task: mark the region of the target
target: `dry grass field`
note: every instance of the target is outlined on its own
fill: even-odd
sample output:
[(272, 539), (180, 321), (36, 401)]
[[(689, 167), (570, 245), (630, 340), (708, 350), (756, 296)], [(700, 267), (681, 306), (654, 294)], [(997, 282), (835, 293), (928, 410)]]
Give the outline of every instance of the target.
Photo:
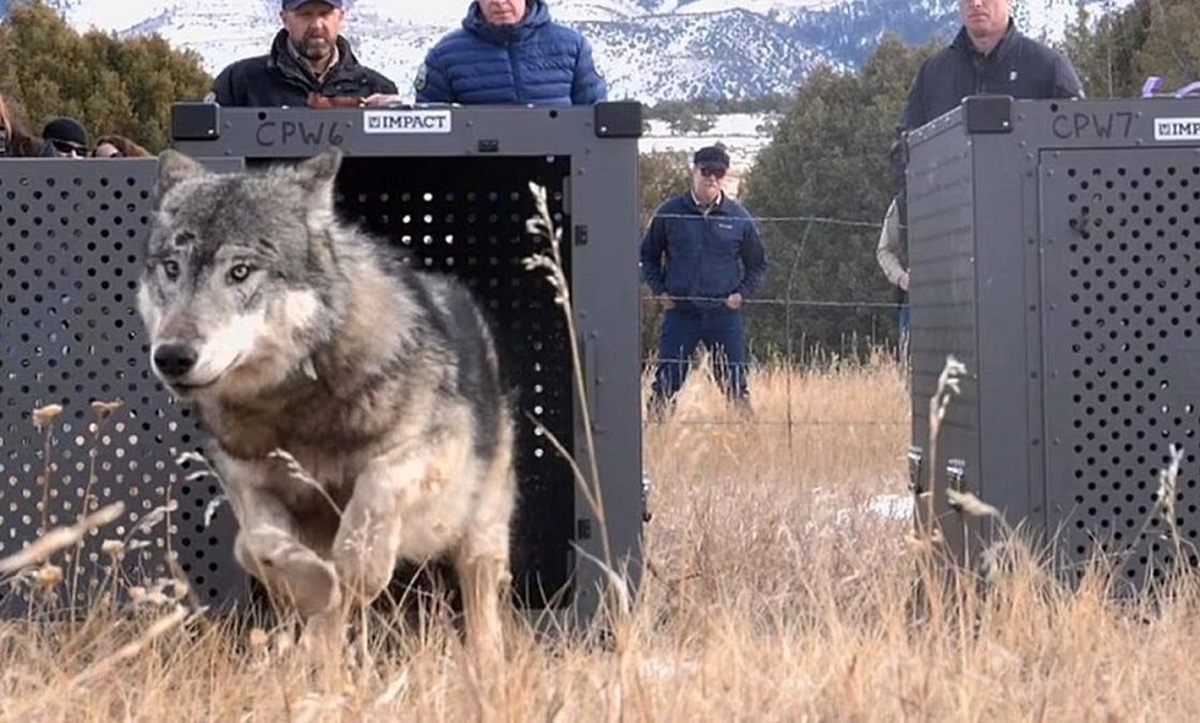
[[(645, 428), (645, 462), (652, 479), (652, 520), (647, 527), (650, 568), (629, 617), (620, 619), (610, 645), (587, 639), (537, 640), (514, 621), (504, 675), (489, 684), (470, 674), (462, 648), (444, 619), (403, 631), (373, 619), (374, 641), (349, 664), (309, 668), (277, 630), (231, 630), (152, 590), (132, 622), (98, 609), (86, 623), (51, 628), (6, 621), (0, 629), (0, 719), (14, 721), (189, 720), (206, 721), (562, 721), (1187, 720), (1200, 706), (1200, 693), (1185, 682), (1200, 641), (1200, 594), (1187, 583), (1156, 609), (1118, 606), (1092, 581), (1073, 593), (1057, 588), (1036, 565), (1021, 566), (997, 582), (986, 600), (973, 595), (916, 623), (906, 611), (920, 548), (909, 543), (912, 521), (888, 512), (883, 495), (906, 495), (907, 407), (900, 369), (882, 356), (865, 368), (804, 373), (770, 369), (752, 378), (757, 416), (750, 423), (726, 413), (709, 381), (699, 376), (686, 388), (672, 420)], [(25, 573), (51, 588), (58, 582), (55, 570), (34, 566)]]

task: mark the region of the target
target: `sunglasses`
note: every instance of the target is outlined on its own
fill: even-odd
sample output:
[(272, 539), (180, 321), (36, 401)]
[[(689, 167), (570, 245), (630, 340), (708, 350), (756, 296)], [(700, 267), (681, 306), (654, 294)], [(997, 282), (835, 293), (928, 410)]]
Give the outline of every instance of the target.
[(52, 140), (51, 143), (58, 152), (70, 155), (83, 156), (87, 156), (87, 149), (81, 145), (72, 142), (59, 140)]
[(726, 170), (721, 168), (700, 168), (700, 172), (703, 177), (709, 177), (719, 179), (723, 178), (726, 174)]

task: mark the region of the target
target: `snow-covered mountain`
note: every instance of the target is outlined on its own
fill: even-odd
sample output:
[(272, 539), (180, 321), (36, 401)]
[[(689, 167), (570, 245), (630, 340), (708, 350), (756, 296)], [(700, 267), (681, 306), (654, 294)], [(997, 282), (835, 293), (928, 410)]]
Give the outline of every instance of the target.
[[(610, 83), (610, 98), (636, 98), (645, 102), (702, 96), (740, 98), (792, 90), (819, 62), (849, 69), (868, 56), (885, 32), (896, 32), (909, 43), (921, 43), (938, 34), (948, 38), (957, 27), (957, 0), (549, 0), (553, 18), (581, 30), (593, 43), (597, 64)], [(176, 46), (197, 50), (211, 73), (242, 56), (262, 54), (279, 26), (279, 0), (121, 0), (47, 0), (77, 29), (93, 27), (126, 35), (158, 33)], [(387, 75), (406, 93), (427, 48), (460, 23), (468, 0), (349, 0), (346, 33), (361, 61)], [(1124, 7), (1133, 0), (1026, 0), (1015, 4), (1022, 27), (1036, 36), (1059, 37), (1081, 3), (1099, 12)], [(8, 4), (21, 0), (0, 0), (0, 14)]]

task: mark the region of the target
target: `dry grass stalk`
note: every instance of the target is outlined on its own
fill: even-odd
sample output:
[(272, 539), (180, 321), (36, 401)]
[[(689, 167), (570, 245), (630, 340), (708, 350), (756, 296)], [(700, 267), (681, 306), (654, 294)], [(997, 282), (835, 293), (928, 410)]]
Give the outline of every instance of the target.
[(71, 683), (73, 687), (82, 685), (89, 680), (106, 673), (120, 663), (136, 656), (157, 639), (167, 632), (183, 623), (192, 614), (186, 608), (178, 607), (171, 612), (153, 622), (140, 637), (119, 648), (110, 655), (104, 658), (96, 664), (84, 670), (72, 679)]
[(628, 582), (617, 572), (609, 535), (591, 416), (592, 401), (587, 394), (569, 281), (563, 268), (561, 252), (562, 229), (555, 226), (549, 207), (546, 188), (531, 181), (529, 187), (535, 203), (536, 215), (526, 221), (526, 232), (548, 241), (549, 253), (536, 253), (525, 259), (526, 270), (543, 270), (547, 280), (555, 290), (555, 302), (562, 308), (572, 357), (573, 379), (584, 431), (590, 479), (586, 478), (573, 458), (549, 430), (535, 420), (539, 432), (548, 438), (559, 454), (569, 461), (574, 477), (598, 523), (604, 560), (600, 561), (591, 555), (585, 556), (601, 565), (605, 578), (614, 586), (610, 591), (614, 598), (612, 607), (619, 613), (627, 608), (629, 599)]
[(0, 560), (0, 575), (12, 574), (28, 566), (42, 563), (55, 553), (77, 543), (90, 531), (100, 528), (113, 522), (124, 513), (124, 502), (118, 501), (82, 518), (79, 522), (69, 526), (56, 528), (43, 535), (20, 551)]
[[(99, 605), (86, 625), (73, 628), (0, 620), (0, 719), (91, 723), (116, 719), (285, 720), (473, 720), (482, 714), (509, 720), (897, 720), (1187, 720), (1200, 704), (1200, 691), (1185, 681), (1200, 640), (1200, 585), (1181, 576), (1153, 603), (1112, 601), (1109, 561), (1097, 560), (1074, 587), (1064, 585), (1051, 561), (1030, 555), (1028, 542), (1014, 535), (986, 549), (983, 562), (997, 570), (989, 596), (960, 594), (940, 612), (958, 624), (916, 626), (909, 611), (915, 554), (903, 546), (910, 519), (879, 503), (880, 496), (909, 499), (903, 450), (908, 447), (908, 402), (894, 363), (884, 358), (863, 369), (803, 371), (772, 367), (755, 371), (757, 425), (736, 424), (711, 380), (698, 374), (685, 385), (676, 422), (645, 427), (644, 463), (655, 484), (655, 518), (646, 529), (646, 554), (665, 579), (648, 575), (624, 620), (618, 653), (592, 639), (538, 640), (522, 625), (513, 625), (502, 697), (475, 686), (450, 621), (437, 616), (413, 635), (396, 633), (345, 676), (327, 681), (299, 662), (290, 628), (246, 630), (189, 614), (180, 605), (187, 592), (166, 578), (140, 582), (132, 622)], [(57, 577), (48, 557), (16, 568), (28, 582)], [(1164, 493), (1190, 494), (1169, 466), (1158, 484)], [(108, 556), (125, 555), (125, 543), (113, 536), (100, 549)], [(991, 509), (960, 497), (964, 514)], [(863, 426), (862, 419), (894, 420), (896, 424)], [(789, 444), (806, 463), (793, 465)], [(168, 534), (159, 524), (147, 536)]]

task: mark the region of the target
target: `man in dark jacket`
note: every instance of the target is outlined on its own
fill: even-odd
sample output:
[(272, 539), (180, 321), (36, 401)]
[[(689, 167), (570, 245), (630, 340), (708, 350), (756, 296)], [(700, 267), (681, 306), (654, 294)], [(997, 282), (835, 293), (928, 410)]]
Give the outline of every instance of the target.
[(1079, 78), (1070, 60), (1060, 53), (1024, 35), (1016, 28), (1010, 13), (1010, 0), (959, 0), (962, 27), (951, 44), (927, 60), (920, 68), (911, 87), (897, 125), (898, 140), (891, 148), (897, 193), (898, 226), (900, 231), (899, 254), (892, 254), (904, 272), (896, 277), (903, 280), (903, 286), (898, 286), (898, 297), (901, 304), (901, 335), (907, 334), (906, 305), (908, 281), (906, 249), (907, 211), (904, 190), (904, 175), (907, 159), (905, 135), (957, 107), (966, 96), (984, 94), (1008, 95), (1016, 99), (1055, 99), (1082, 98), (1084, 94)]
[(578, 32), (552, 21), (545, 0), (474, 0), (460, 28), (448, 34), (429, 50), (414, 80), (415, 99), (419, 103), (497, 104), (548, 106), (586, 105), (604, 101), (607, 96), (606, 82), (595, 68), (590, 43)]
[(747, 359), (743, 303), (760, 289), (767, 273), (767, 257), (756, 223), (747, 210), (724, 193), (721, 184), (729, 165), (729, 155), (719, 145), (698, 149), (693, 158), (691, 191), (667, 200), (658, 208), (641, 245), (641, 266), (645, 282), (665, 307), (658, 350), (658, 366), (652, 388), (651, 414), (658, 417), (683, 383), (696, 347), (702, 341), (713, 356), (714, 376), (733, 401), (748, 405), (748, 389), (745, 372)]
[(284, 27), (276, 34), (270, 52), (266, 55), (238, 60), (227, 67), (215, 78), (211, 98), (223, 106), (264, 107), (291, 107), (320, 106), (328, 98), (365, 98), (377, 94), (395, 94), (397, 89), (394, 83), (379, 73), (358, 63), (347, 41), (339, 34), (345, 15), (343, 0), (283, 0), (281, 14)]

